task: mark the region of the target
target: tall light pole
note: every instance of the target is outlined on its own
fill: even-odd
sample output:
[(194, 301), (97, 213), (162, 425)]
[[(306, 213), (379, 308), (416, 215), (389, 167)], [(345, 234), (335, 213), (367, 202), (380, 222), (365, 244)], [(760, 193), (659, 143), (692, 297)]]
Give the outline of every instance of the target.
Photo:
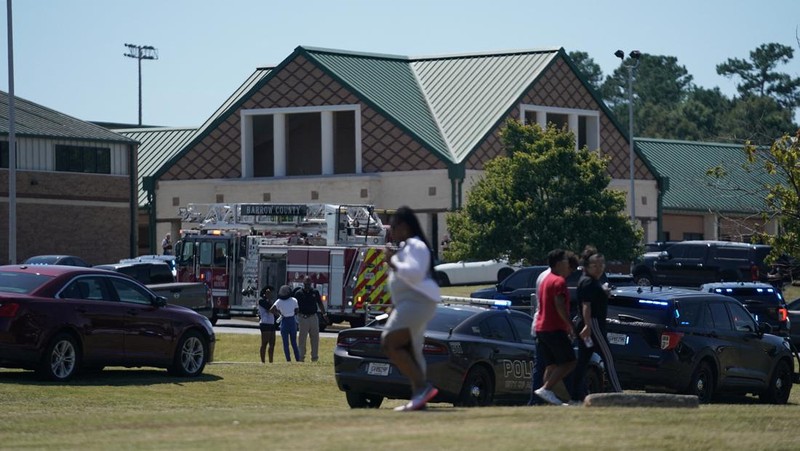
[(142, 83), (141, 60), (158, 60), (158, 50), (151, 46), (142, 46), (126, 43), (125, 45), (128, 49), (128, 53), (125, 53), (124, 56), (137, 59), (138, 63), (138, 124), (142, 126)]
[(9, 186), (8, 196), (9, 200), (8, 231), (8, 248), (9, 264), (17, 264), (16, 248), (17, 244), (16, 235), (17, 216), (16, 207), (16, 149), (15, 126), (15, 100), (13, 54), (13, 32), (12, 9), (12, 0), (7, 0), (7, 26), (8, 48), (9, 93), (9, 112), (8, 116), (9, 120), (9, 176), (8, 180)]
[[(634, 50), (629, 53), (629, 58), (635, 61), (624, 66), (627, 70), (627, 88), (629, 121), (629, 166), (630, 188), (630, 215), (632, 223), (636, 224), (635, 201), (634, 145), (634, 130), (633, 107), (633, 79), (634, 73), (639, 65), (641, 54), (639, 50)], [(624, 65), (625, 53), (621, 50), (618, 50), (613, 54), (619, 58)]]

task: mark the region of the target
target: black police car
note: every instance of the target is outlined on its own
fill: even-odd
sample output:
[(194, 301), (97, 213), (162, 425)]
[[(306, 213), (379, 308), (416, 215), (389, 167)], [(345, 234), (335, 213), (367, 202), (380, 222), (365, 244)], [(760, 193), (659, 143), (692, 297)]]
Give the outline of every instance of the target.
[(607, 336), (619, 378), (624, 389), (664, 390), (697, 395), (701, 402), (710, 402), (718, 393), (757, 394), (765, 403), (786, 404), (796, 378), (788, 339), (765, 333), (772, 328), (765, 323), (758, 323), (739, 301), (728, 296), (688, 289), (636, 288), (630, 287), (613, 290), (610, 298), (607, 325)]
[(759, 282), (718, 282), (702, 285), (699, 290), (703, 291), (720, 294), (732, 297), (740, 301), (758, 322), (768, 323), (772, 328), (772, 334), (784, 337), (789, 337), (790, 325), (787, 306), (781, 291), (770, 284)]
[[(535, 346), (530, 334), (532, 318), (528, 314), (506, 308), (508, 301), (485, 301), (487, 305), (497, 303), (499, 308), (491, 308), (450, 304), (439, 305), (425, 335), (424, 354), (426, 359), (428, 379), (440, 390), (433, 402), (446, 402), (461, 406), (485, 406), (495, 404), (524, 404), (530, 399), (532, 363), (535, 357)], [(378, 408), (385, 398), (409, 399), (411, 395), (410, 383), (387, 358), (381, 350), (380, 339), (383, 323), (376, 321), (365, 327), (344, 330), (339, 333), (334, 353), (335, 376), (339, 389), (345, 392), (348, 404), (353, 408)], [(589, 392), (600, 392), (604, 386), (603, 369), (599, 359), (595, 355), (586, 378)]]

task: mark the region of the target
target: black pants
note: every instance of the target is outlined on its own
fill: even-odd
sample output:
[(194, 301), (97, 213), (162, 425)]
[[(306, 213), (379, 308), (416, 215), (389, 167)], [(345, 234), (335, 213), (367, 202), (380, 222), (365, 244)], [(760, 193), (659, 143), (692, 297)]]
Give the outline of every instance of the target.
[(592, 354), (597, 353), (604, 362), (606, 374), (610, 385), (613, 392), (623, 392), (619, 382), (610, 349), (605, 334), (599, 326), (598, 320), (592, 317), (590, 326), (592, 339), (594, 346), (588, 349), (582, 340), (578, 339), (578, 355), (577, 364), (573, 374), (570, 393), (573, 399), (582, 401), (587, 394), (586, 377), (589, 361), (591, 360)]

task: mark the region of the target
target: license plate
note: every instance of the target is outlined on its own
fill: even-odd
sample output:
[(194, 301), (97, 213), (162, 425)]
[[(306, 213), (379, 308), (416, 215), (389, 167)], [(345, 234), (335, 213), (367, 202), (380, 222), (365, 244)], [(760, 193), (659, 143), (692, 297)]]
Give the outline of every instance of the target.
[(614, 333), (607, 333), (607, 337), (609, 344), (616, 345), (623, 345), (623, 346), (628, 344), (628, 336), (624, 334)]
[(369, 375), (388, 376), (390, 368), (390, 364), (386, 363), (369, 363), (368, 367), (368, 371), (367, 371)]

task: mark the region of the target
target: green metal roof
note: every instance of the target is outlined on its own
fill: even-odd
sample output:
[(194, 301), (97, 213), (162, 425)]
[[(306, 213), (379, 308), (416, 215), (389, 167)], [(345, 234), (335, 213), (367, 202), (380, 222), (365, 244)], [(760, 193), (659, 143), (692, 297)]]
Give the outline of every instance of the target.
[[(129, 144), (134, 144), (134, 141), (95, 124), (78, 119), (15, 96), (15, 135), (23, 137), (39, 137), (43, 138), (113, 142)], [(0, 91), (0, 135), (9, 135), (9, 101), (10, 97), (7, 92)]]
[(143, 178), (152, 175), (165, 163), (179, 152), (197, 133), (198, 128), (142, 128), (138, 129), (117, 129), (117, 133), (140, 142), (138, 150), (138, 168), (137, 179), (138, 204), (141, 208), (147, 204), (147, 198), (142, 183)]
[(461, 163), (513, 105), (558, 54), (559, 49), (528, 50), (415, 58), (402, 56), (361, 53), (306, 47), (298, 47), (300, 51), (324, 68), (334, 77), (420, 140), (448, 162)]
[[(662, 208), (666, 210), (677, 210), (734, 213), (754, 213), (763, 212), (766, 207), (764, 200), (766, 184), (774, 184), (783, 182), (781, 177), (765, 173), (762, 168), (756, 167), (751, 173), (742, 168), (746, 161), (746, 156), (742, 145), (635, 138), (635, 143), (640, 155), (649, 162), (661, 178), (668, 180), (668, 188), (663, 192)], [(727, 173), (726, 177), (719, 179), (706, 175), (707, 170), (719, 166)]]

